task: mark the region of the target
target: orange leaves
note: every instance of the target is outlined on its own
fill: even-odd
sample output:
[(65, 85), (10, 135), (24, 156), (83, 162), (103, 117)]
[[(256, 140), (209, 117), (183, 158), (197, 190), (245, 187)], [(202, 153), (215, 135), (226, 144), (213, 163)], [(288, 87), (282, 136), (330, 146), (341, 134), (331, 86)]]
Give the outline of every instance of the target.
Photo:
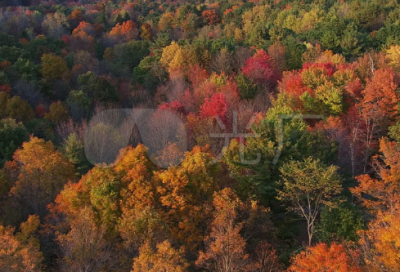
[(43, 256), (40, 250), (38, 241), (32, 238), (33, 232), (36, 232), (39, 225), (39, 219), (35, 216), (30, 216), (27, 222), (21, 225), (21, 231), (14, 236), (14, 228), (0, 226), (0, 271), (27, 271), (36, 272), (43, 271), (42, 263), (43, 261)]
[(287, 271), (292, 272), (356, 272), (360, 271), (355, 265), (352, 261), (351, 257), (347, 254), (343, 246), (339, 244), (334, 243), (330, 246), (324, 243), (320, 243), (315, 246), (309, 248), (297, 255), (294, 259), (292, 264)]
[(399, 254), (400, 246), (400, 200), (399, 196), (400, 160), (400, 153), (398, 149), (398, 143), (389, 141), (385, 138), (380, 140), (380, 151), (383, 155), (376, 155), (373, 159), (373, 164), (379, 178), (373, 178), (368, 175), (361, 175), (356, 178), (359, 183), (357, 187), (350, 190), (375, 217), (368, 225), (369, 229), (360, 233), (361, 237), (360, 244), (364, 257), (366, 265), (372, 271), (398, 271), (400, 268), (400, 258)]
[(196, 261), (196, 265), (214, 271), (228, 271), (237, 272), (244, 271), (247, 264), (247, 260), (248, 256), (245, 252), (246, 241), (241, 237), (240, 232), (242, 229), (242, 224), (235, 221), (238, 219), (237, 209), (240, 209), (243, 204), (233, 192), (229, 189), (225, 189), (220, 192), (214, 194), (214, 199), (213, 204), (215, 208), (214, 217), (211, 233), (205, 240), (207, 248), (206, 252), (200, 251), (198, 260)]
[(205, 10), (202, 12), (202, 16), (206, 21), (209, 25), (214, 25), (218, 23), (220, 19), (215, 9), (211, 9), (209, 10)]
[(189, 266), (184, 257), (184, 249), (182, 248), (178, 250), (174, 249), (169, 241), (167, 239), (161, 243), (157, 245), (157, 250), (155, 251), (151, 246), (149, 242), (147, 242), (140, 248), (138, 257), (134, 259), (133, 268), (132, 272), (161, 272), (159, 271), (168, 272), (182, 272), (186, 271)]
[(131, 20), (127, 20), (129, 21), (126, 21), (121, 24), (119, 23), (114, 26), (111, 30), (108, 35), (115, 38), (125, 40), (123, 41), (128, 41), (134, 39), (138, 36), (138, 30), (136, 24)]
[(71, 19), (78, 21), (78, 22), (82, 21), (83, 17), (81, 16), (83, 15), (81, 10), (79, 9), (74, 9), (74, 10), (71, 14), (71, 16), (70, 14)]
[[(362, 233), (362, 237), (360, 241), (360, 244), (364, 254), (366, 266), (373, 271), (399, 271), (400, 269), (400, 257), (399, 253), (400, 247), (400, 202), (396, 202), (391, 211), (381, 212), (378, 214), (376, 219), (369, 224), (369, 229)], [(381, 269), (385, 267), (385, 270)]]
[(394, 119), (398, 114), (398, 107), (397, 109), (398, 98), (396, 92), (397, 88), (397, 84), (395, 82), (395, 75), (392, 69), (381, 69), (375, 71), (373, 78), (367, 84), (365, 89), (362, 93), (363, 97), (361, 106), (363, 114), (371, 115), (374, 111), (384, 118), (389, 121)]
[(34, 137), (28, 142), (24, 143), (22, 149), (16, 151), (14, 155), (13, 159), (18, 165), (17, 170), (19, 174), (16, 182), (14, 186), (11, 190), (11, 194), (21, 203), (25, 203), (24, 208), (26, 208), (25, 215), (34, 213), (43, 216), (46, 212), (46, 205), (53, 201), (63, 187), (69, 180), (73, 180), (75, 176), (75, 172), (72, 164), (57, 151), (52, 143)]
[(400, 176), (400, 168), (399, 164), (400, 158), (400, 153), (398, 150), (398, 144), (395, 142), (390, 142), (386, 139), (380, 139), (380, 151), (383, 155), (374, 157), (374, 163), (378, 172), (379, 179), (375, 179), (368, 175), (363, 175), (356, 177), (359, 184), (357, 187), (351, 189), (352, 193), (361, 200), (363, 205), (375, 213), (380, 210), (392, 210), (396, 202), (400, 202), (399, 193), (399, 185), (398, 181)]

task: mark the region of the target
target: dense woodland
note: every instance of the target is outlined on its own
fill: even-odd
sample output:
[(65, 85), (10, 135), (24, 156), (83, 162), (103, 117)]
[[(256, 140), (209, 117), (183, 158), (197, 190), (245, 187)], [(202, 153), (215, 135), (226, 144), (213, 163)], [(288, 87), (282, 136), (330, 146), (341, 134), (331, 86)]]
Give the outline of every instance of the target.
[[(0, 0), (0, 23), (0, 271), (157, 272), (205, 271), (220, 272), (318, 272), (400, 272), (400, 124), (399, 120), (400, 46), (400, 6), (396, 0), (261, 0), (120, 1)], [(144, 139), (137, 127), (131, 128), (128, 145), (110, 121), (98, 119), (91, 129), (107, 138), (102, 141), (87, 132), (91, 119), (103, 110), (151, 108), (156, 110), (146, 121), (158, 130)], [(86, 136), (106, 151), (112, 146), (123, 147), (110, 162), (94, 164), (85, 154)], [(243, 134), (224, 144), (225, 139), (212, 137), (212, 133), (228, 133), (236, 129)], [(180, 117), (180, 127), (175, 126), (171, 116)], [(304, 115), (318, 118), (289, 118)]]

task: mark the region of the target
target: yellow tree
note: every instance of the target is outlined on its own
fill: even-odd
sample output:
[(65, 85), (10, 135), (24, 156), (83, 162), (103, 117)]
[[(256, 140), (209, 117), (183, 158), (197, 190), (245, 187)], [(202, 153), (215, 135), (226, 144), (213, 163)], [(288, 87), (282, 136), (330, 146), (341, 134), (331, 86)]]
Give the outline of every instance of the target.
[(140, 248), (138, 257), (134, 259), (133, 268), (132, 272), (182, 272), (186, 271), (189, 265), (184, 258), (184, 254), (185, 252), (183, 248), (177, 250), (173, 248), (168, 240), (165, 241), (157, 245), (157, 250), (155, 251), (151, 246), (149, 242), (144, 243), (142, 247)]
[(68, 80), (70, 73), (67, 64), (64, 59), (60, 57), (53, 54), (43, 54), (42, 58), (41, 59), (42, 62), (40, 72), (42, 74), (44, 82), (52, 82), (55, 80)]
[(14, 185), (10, 191), (11, 198), (14, 200), (18, 208), (21, 209), (22, 217), (25, 218), (30, 214), (36, 214), (42, 217), (47, 213), (46, 206), (53, 201), (66, 183), (70, 180), (75, 180), (75, 174), (74, 168), (70, 161), (59, 152), (50, 141), (46, 142), (42, 139), (32, 137), (29, 142), (24, 143), (21, 149), (16, 151), (14, 155), (12, 164), (15, 168), (9, 170), (14, 172), (17, 177)]
[(126, 246), (131, 248), (138, 249), (141, 244), (145, 241), (161, 241), (164, 236), (164, 226), (158, 209), (158, 205), (155, 197), (156, 193), (156, 186), (153, 179), (153, 173), (156, 169), (152, 162), (148, 159), (146, 147), (139, 144), (136, 148), (129, 147), (121, 151), (121, 158), (115, 166), (114, 170), (121, 178), (121, 189), (120, 193), (121, 197), (121, 216), (119, 219), (118, 228), (121, 236), (125, 241)]
[(209, 207), (212, 200), (213, 193), (217, 188), (218, 175), (220, 171), (220, 165), (211, 163), (213, 158), (209, 152), (196, 146), (191, 152), (187, 152), (182, 162), (179, 166), (171, 167), (167, 170), (157, 173), (157, 178), (160, 184), (157, 189), (160, 196), (160, 200), (161, 204), (164, 208), (164, 214), (165, 218), (168, 223), (174, 238), (191, 248), (195, 248), (203, 238), (205, 229), (207, 224), (206, 219), (210, 217), (210, 211)]
[(391, 66), (397, 72), (399, 72), (400, 68), (400, 46), (398, 45), (391, 45), (390, 48), (386, 50), (386, 58), (388, 59), (390, 67)]

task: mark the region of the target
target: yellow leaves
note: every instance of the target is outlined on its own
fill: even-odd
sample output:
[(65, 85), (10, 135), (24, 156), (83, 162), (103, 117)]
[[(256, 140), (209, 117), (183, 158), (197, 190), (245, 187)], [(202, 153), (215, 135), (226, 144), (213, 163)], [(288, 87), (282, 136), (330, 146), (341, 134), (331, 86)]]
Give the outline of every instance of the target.
[(157, 188), (157, 191), (160, 195), (160, 204), (169, 209), (165, 213), (165, 217), (175, 238), (183, 242), (189, 247), (193, 246), (202, 239), (200, 230), (200, 226), (205, 224), (205, 220), (209, 215), (207, 207), (212, 198), (213, 193), (217, 187), (216, 175), (219, 173), (220, 169), (217, 164), (211, 164), (212, 157), (206, 152), (199, 147), (195, 147), (192, 152), (186, 152), (185, 157), (182, 164), (157, 173), (156, 178), (160, 184)]
[(184, 255), (185, 252), (183, 247), (178, 250), (173, 248), (171, 244), (167, 239), (157, 245), (157, 250), (153, 249), (149, 242), (147, 242), (140, 248), (139, 252), (139, 256), (134, 259), (133, 268), (132, 272), (182, 272), (186, 271), (189, 265), (185, 260)]
[(27, 205), (23, 207), (29, 207), (29, 211), (25, 211), (29, 214), (35, 213), (41, 216), (45, 215), (45, 210), (47, 204), (54, 200), (57, 195), (62, 188), (69, 180), (73, 180), (75, 176), (75, 172), (73, 166), (68, 159), (64, 158), (60, 152), (56, 150), (52, 143), (33, 137), (30, 141), (23, 144), (22, 149), (16, 151), (13, 158), (17, 165), (18, 176), (15, 185), (11, 190), (11, 195)]
[(394, 70), (398, 72), (400, 69), (400, 46), (398, 45), (393, 45), (388, 49), (386, 51), (386, 57), (389, 62), (389, 64)]
[(173, 60), (177, 51), (180, 50), (180, 46), (175, 42), (173, 41), (170, 45), (164, 48), (163, 49), (162, 56), (160, 60), (164, 67), (169, 67), (169, 63)]
[(187, 68), (190, 63), (193, 56), (192, 52), (190, 50), (180, 47), (176, 42), (172, 42), (171, 44), (163, 49), (162, 55), (160, 61), (163, 66), (167, 68), (172, 77), (179, 77), (185, 74), (184, 68)]
[(46, 80), (54, 80), (61, 79), (66, 81), (69, 79), (70, 73), (67, 64), (64, 60), (64, 59), (58, 56), (51, 54), (43, 54), (42, 59), (41, 57), (42, 62), (42, 66), (40, 70), (41, 73), (45, 81)]

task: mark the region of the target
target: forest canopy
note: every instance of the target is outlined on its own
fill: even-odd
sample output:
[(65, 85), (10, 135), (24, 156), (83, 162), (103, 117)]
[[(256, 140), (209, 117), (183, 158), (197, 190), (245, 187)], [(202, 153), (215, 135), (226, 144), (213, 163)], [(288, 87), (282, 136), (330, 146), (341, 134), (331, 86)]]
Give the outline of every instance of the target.
[(128, 0), (99, 1), (87, 0), (0, 0), (0, 271), (170, 272), (191, 271), (229, 272), (377, 271), (400, 272), (400, 124), (399, 120), (400, 46), (400, 7), (398, 1), (380, 0), (333, 1), (329, 0), (192, 0), (188, 1)]

